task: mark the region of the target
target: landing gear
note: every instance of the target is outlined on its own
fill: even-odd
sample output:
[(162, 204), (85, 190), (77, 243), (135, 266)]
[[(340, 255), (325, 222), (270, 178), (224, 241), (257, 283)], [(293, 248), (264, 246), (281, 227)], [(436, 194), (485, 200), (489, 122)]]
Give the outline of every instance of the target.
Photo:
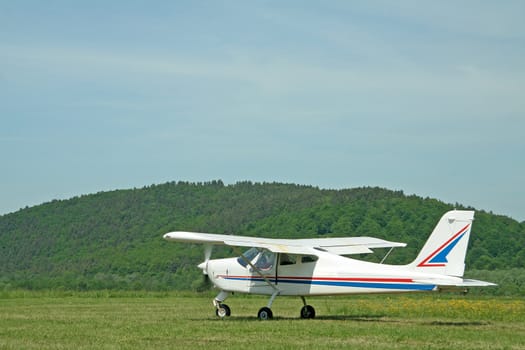
[[(231, 314), (231, 310), (229, 306), (223, 303), (230, 293), (225, 291), (221, 291), (213, 300), (213, 304), (216, 308), (215, 312), (216, 316), (222, 318), (229, 317)], [(266, 306), (259, 309), (257, 316), (259, 320), (269, 320), (273, 318), (273, 313), (271, 309), (274, 299), (278, 296), (280, 292), (279, 290), (275, 290), (271, 296)], [(300, 296), (303, 302), (303, 306), (300, 311), (300, 317), (303, 319), (311, 319), (315, 318), (316, 314), (315, 310), (312, 306), (307, 304), (304, 296)]]
[(228, 305), (224, 304), (219, 304), (217, 308), (216, 309), (216, 316), (220, 317), (221, 318), (228, 317), (231, 315), (231, 311)]
[(259, 310), (258, 314), (258, 318), (261, 320), (268, 320), (273, 318), (273, 314), (270, 308), (268, 307), (263, 307)]
[(231, 311), (228, 305), (221, 303), (228, 297), (229, 293), (230, 292), (222, 291), (214, 298), (213, 303), (214, 307), (215, 305), (216, 311), (216, 316), (220, 317), (221, 318), (228, 317), (231, 315)]
[(300, 317), (304, 319), (311, 319), (315, 318), (315, 310), (311, 305), (307, 305), (305, 298), (302, 295), (301, 297), (304, 306), (301, 308)]
[(261, 320), (268, 320), (273, 318), (273, 313), (271, 310), (271, 304), (272, 306), (274, 300), (280, 292), (277, 288), (271, 296), (268, 302), (266, 307), (262, 307), (259, 311), (257, 317)]
[(300, 317), (304, 319), (311, 319), (315, 318), (315, 309), (310, 305), (306, 305), (301, 308)]

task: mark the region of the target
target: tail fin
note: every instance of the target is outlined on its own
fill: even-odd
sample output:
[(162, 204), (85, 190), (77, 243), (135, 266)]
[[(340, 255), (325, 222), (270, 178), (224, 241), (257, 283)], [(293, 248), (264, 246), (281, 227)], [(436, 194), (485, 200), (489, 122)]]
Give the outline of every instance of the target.
[(474, 215), (474, 211), (454, 210), (444, 214), (438, 223), (417, 257), (412, 263), (407, 266), (421, 272), (441, 274), (458, 277), (462, 277), (464, 272), (466, 252)]

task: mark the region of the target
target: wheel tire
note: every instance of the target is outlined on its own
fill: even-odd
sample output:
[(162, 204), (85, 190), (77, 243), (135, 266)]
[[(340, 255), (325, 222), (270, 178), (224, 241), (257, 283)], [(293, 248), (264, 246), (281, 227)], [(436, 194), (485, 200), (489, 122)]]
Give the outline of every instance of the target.
[(262, 307), (259, 311), (258, 314), (258, 318), (261, 320), (268, 320), (273, 318), (273, 314), (270, 308), (266, 307)]
[(311, 319), (315, 318), (315, 309), (310, 305), (306, 305), (301, 308), (300, 317), (304, 319)]
[(220, 304), (218, 308), (216, 310), (216, 315), (221, 318), (228, 317), (231, 315), (231, 311), (228, 305), (224, 304)]

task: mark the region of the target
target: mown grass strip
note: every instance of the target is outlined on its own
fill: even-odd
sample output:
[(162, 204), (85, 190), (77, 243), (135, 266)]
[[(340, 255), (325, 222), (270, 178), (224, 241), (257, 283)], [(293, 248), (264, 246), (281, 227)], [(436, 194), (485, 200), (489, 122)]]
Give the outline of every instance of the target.
[(318, 317), (313, 320), (299, 320), (299, 310), (302, 304), (298, 298), (277, 298), (273, 307), (275, 318), (270, 321), (260, 321), (255, 318), (257, 310), (268, 302), (266, 297), (236, 295), (226, 300), (232, 309), (232, 317), (222, 320), (215, 318), (211, 302), (212, 294), (150, 293), (146, 292), (94, 294), (84, 293), (42, 293), (21, 292), (0, 297), (0, 349), (128, 349), (147, 348), (163, 349), (184, 348), (200, 349), (220, 346), (235, 349), (268, 348), (272, 349), (353, 347), (363, 349), (430, 349), (459, 348), (464, 349), (525, 348), (525, 302), (520, 299), (488, 298), (441, 295), (329, 297), (325, 298), (309, 298), (308, 302), (316, 307)]

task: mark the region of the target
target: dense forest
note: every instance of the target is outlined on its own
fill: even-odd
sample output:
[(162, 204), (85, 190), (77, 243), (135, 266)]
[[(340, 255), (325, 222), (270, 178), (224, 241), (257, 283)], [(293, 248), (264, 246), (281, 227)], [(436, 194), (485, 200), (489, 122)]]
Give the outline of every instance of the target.
[[(195, 267), (203, 258), (202, 246), (171, 243), (163, 240), (162, 235), (168, 231), (180, 230), (288, 238), (296, 238), (368, 235), (409, 244), (406, 248), (396, 249), (388, 258), (387, 263), (400, 264), (412, 261), (442, 214), (452, 208), (465, 209), (459, 204), (449, 204), (433, 199), (405, 195), (401, 192), (378, 188), (360, 188), (340, 190), (328, 190), (291, 184), (242, 182), (226, 186), (220, 180), (206, 183), (173, 182), (136, 189), (111, 191), (77, 197), (67, 200), (57, 200), (0, 217), (0, 290), (21, 288), (34, 289), (56, 288), (82, 290), (105, 289), (144, 289), (149, 290), (192, 289), (197, 290), (204, 287), (201, 272)], [(495, 294), (525, 294), (525, 225), (507, 217), (477, 210), (466, 263), (466, 276), (495, 282), (501, 285), (484, 292)], [(375, 254), (359, 257), (378, 262), (386, 252), (379, 250)], [(233, 253), (226, 246), (214, 250), (214, 258)]]

